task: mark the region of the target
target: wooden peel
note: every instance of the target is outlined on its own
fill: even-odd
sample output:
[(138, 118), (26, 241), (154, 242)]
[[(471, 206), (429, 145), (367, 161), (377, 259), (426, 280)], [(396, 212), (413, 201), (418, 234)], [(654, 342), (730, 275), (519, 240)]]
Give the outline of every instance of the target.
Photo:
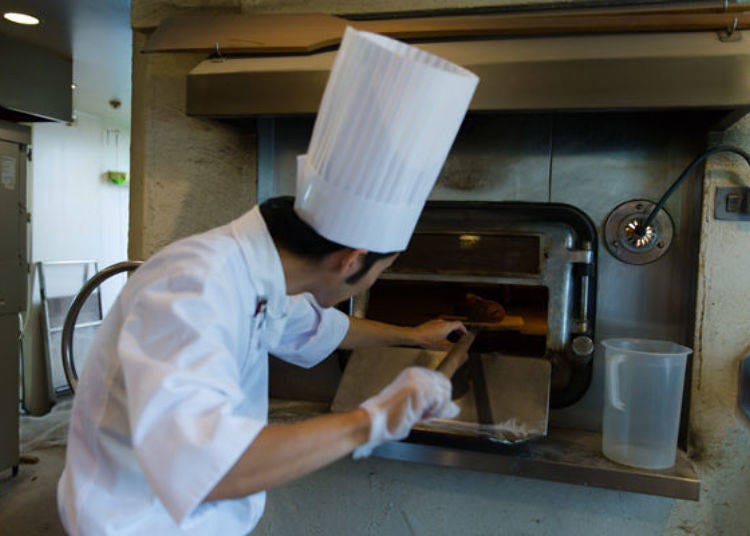
[(458, 321), (462, 322), (464, 326), (470, 329), (476, 328), (485, 331), (522, 331), (525, 325), (525, 321), (523, 317), (519, 316), (506, 316), (502, 321), (496, 322), (481, 322), (469, 320), (467, 316), (449, 315), (441, 315), (440, 318), (444, 320), (453, 321)]
[(475, 340), (478, 333), (485, 326), (497, 327), (507, 318), (504, 307), (498, 303), (491, 300), (484, 299), (474, 294), (468, 293), (466, 297), (466, 302), (469, 307), (467, 321), (464, 323), (470, 330), (456, 342), (436, 369), (450, 379), (456, 371), (469, 359), (469, 349)]
[(473, 343), (478, 332), (474, 330), (470, 330), (456, 342), (437, 368), (437, 371), (443, 374), (446, 378), (451, 379), (453, 375), (468, 359), (469, 353), (469, 349)]

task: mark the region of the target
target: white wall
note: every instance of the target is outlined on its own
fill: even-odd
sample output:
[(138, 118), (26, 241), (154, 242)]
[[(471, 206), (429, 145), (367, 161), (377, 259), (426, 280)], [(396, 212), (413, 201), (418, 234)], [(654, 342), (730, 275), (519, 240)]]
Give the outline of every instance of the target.
[[(105, 176), (108, 170), (129, 171), (130, 132), (120, 125), (116, 127), (94, 116), (79, 111), (74, 125), (38, 123), (33, 125), (32, 132), (33, 157), (29, 185), (31, 220), (31, 262), (89, 259), (98, 261), (100, 268), (127, 258), (127, 244), (129, 201), (128, 185), (116, 185)], [(49, 405), (46, 395), (47, 389), (46, 368), (39, 322), (39, 284), (36, 280), (33, 286), (33, 304), (25, 337), (24, 352), (26, 408), (35, 413), (44, 412)], [(107, 284), (102, 288), (102, 300), (105, 312), (114, 300), (125, 280), (124, 276)], [(120, 131), (116, 137), (114, 130)]]

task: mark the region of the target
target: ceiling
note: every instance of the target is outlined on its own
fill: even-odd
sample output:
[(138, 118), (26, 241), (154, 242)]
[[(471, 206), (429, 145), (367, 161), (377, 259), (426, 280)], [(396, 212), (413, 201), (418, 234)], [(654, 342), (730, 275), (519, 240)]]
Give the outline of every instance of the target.
[[(76, 84), (73, 104), (74, 112), (92, 114), (100, 117), (112, 125), (124, 128), (129, 127), (131, 104), (131, 61), (132, 41), (130, 23), (130, 0), (0, 0), (0, 13), (11, 11), (27, 13), (41, 19), (41, 24), (34, 26), (17, 25), (0, 18), (0, 33), (19, 40), (32, 43), (73, 59), (73, 79)], [(113, 97), (121, 101), (121, 106), (115, 110), (108, 104)]]

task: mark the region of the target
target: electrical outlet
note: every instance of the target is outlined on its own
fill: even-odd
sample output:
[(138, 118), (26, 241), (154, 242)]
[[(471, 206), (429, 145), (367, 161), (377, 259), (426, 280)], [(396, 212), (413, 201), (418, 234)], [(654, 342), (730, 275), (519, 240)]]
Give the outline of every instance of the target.
[(717, 187), (715, 198), (715, 219), (719, 220), (742, 221), (750, 221), (750, 187)]

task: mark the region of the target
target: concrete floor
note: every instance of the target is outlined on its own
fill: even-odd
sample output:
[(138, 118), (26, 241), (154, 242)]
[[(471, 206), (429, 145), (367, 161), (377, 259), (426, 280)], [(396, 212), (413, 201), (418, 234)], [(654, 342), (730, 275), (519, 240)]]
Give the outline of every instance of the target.
[(41, 417), (24, 416), (20, 417), (20, 451), (24, 459), (38, 459), (37, 463), (21, 463), (17, 477), (12, 477), (10, 470), (0, 473), (0, 536), (53, 536), (65, 534), (58, 516), (56, 497), (57, 482), (64, 466), (66, 436), (71, 404), (70, 398), (60, 400), (49, 413)]
[(40, 536), (65, 535), (57, 513), (56, 486), (64, 465), (65, 447), (55, 446), (28, 452), (28, 454), (38, 457), (39, 461), (34, 464), (21, 464), (17, 476), (12, 478), (10, 469), (0, 475), (0, 536), (10, 536), (29, 535)]

